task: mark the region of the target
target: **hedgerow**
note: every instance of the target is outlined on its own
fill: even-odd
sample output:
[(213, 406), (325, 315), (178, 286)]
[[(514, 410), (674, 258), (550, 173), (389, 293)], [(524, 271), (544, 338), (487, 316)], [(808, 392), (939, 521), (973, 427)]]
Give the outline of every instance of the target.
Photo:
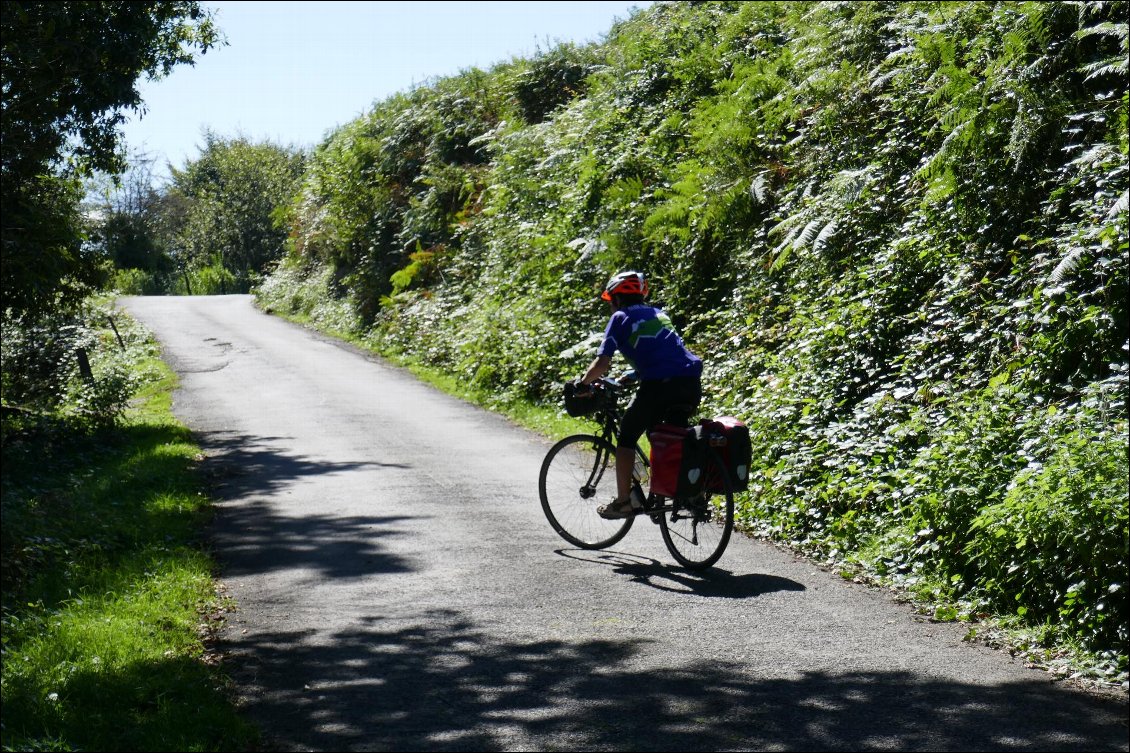
[(692, 348), (706, 357), (706, 410), (737, 415), (750, 425), (756, 460), (751, 489), (740, 501), (740, 519), (750, 531), (784, 541), (815, 557), (919, 588), (972, 614), (986, 609), (1044, 629), (1045, 637), (1118, 653), (1117, 672), (1125, 673), (1127, 537), (1127, 4), (1006, 2), (748, 3), (660, 3), (616, 25), (601, 44), (557, 49), (439, 80), (385, 100), (332, 135), (311, 159), (291, 213), (292, 255), (265, 289), (279, 310), (300, 309), (296, 269), (321, 283), (326, 296), (349, 305), (352, 328), (384, 351), (427, 361), (504, 400), (555, 403), (561, 382), (577, 375), (592, 354), (605, 314), (594, 295), (615, 270), (641, 268)]

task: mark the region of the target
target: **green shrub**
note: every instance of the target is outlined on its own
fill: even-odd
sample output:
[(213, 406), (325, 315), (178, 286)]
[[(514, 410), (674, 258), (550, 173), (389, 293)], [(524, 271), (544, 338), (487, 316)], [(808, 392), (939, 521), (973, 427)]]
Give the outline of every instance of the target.
[[(112, 424), (121, 417), (138, 386), (134, 375), (137, 360), (148, 355), (148, 349), (128, 330), (115, 334), (108, 326), (116, 315), (106, 304), (88, 303), (78, 310), (68, 313), (61, 311), (30, 317), (11, 318), (4, 325), (4, 336), (0, 350), (0, 372), (3, 378), (3, 401), (10, 409), (4, 416), (4, 437), (61, 419), (69, 423), (71, 430), (87, 431)], [(79, 366), (83, 357), (90, 368), (90, 374), (84, 374)]]
[(241, 281), (229, 270), (223, 266), (222, 262), (216, 257), (209, 264), (184, 270), (179, 275), (175, 276), (171, 292), (176, 295), (217, 295), (249, 292), (250, 283)]
[(1127, 644), (1130, 634), (1130, 618), (1125, 599), (1130, 503), (1126, 482), (1130, 476), (1125, 424), (1110, 426), (1085, 407), (1059, 412), (1053, 406), (1031, 433), (1023, 449), (1030, 463), (1013, 478), (1001, 500), (983, 507), (972, 522), (965, 553), (974, 571), (970, 580), (1000, 610), (1014, 609), (1031, 621), (1063, 624), (1062, 630), (1095, 649)]
[(342, 298), (342, 290), (333, 284), (333, 271), (325, 267), (301, 266), (291, 262), (284, 262), (270, 275), (265, 278), (254, 290), (257, 303), (266, 310), (306, 321), (328, 331), (347, 334), (355, 332), (359, 329), (353, 306), (348, 299)]
[(513, 96), (526, 123), (535, 124), (542, 122), (558, 107), (585, 93), (587, 89), (586, 77), (596, 69), (596, 62), (591, 50), (568, 44), (563, 44), (536, 56), (518, 70), (511, 74)]
[(164, 288), (162, 281), (157, 274), (140, 269), (131, 268), (115, 270), (107, 286), (111, 290), (123, 295), (149, 295), (160, 294)]

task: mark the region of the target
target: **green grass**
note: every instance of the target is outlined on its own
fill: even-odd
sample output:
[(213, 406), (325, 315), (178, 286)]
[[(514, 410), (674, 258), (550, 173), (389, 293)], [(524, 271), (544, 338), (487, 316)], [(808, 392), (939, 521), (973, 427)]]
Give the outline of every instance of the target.
[(153, 357), (139, 366), (153, 377), (117, 427), (83, 435), (62, 426), (9, 440), (4, 450), (2, 745), (4, 750), (223, 750), (253, 748), (258, 733), (237, 714), (218, 670), (211, 665), (206, 643), (211, 627), (229, 605), (215, 592), (211, 561), (197, 537), (210, 511), (195, 470), (200, 455), (187, 430), (172, 417), (170, 406), (176, 376)]

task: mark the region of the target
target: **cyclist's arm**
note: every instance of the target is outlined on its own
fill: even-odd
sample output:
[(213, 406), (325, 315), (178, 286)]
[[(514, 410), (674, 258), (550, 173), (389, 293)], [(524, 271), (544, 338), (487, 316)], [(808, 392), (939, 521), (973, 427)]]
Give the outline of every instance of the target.
[(581, 380), (581, 384), (591, 384), (597, 381), (607, 373), (611, 369), (612, 356), (597, 356), (591, 364)]

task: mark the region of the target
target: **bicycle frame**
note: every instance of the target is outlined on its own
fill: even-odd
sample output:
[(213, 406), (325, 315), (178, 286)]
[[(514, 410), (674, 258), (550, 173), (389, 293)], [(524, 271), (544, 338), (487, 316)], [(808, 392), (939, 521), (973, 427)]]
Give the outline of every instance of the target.
[[(600, 427), (599, 436), (611, 446), (616, 447), (616, 436), (621, 418), (619, 402), (615, 391), (611, 400), (598, 411), (597, 419)], [(672, 498), (663, 497), (655, 494), (648, 489), (645, 498), (645, 511), (655, 522), (657, 515), (671, 513), (677, 520), (679, 511), (683, 508)], [(608, 459), (598, 452), (586, 488), (587, 494), (595, 494), (595, 489), (601, 480), (605, 469), (609, 467), (615, 468), (615, 462), (608, 463)], [(650, 459), (638, 441), (635, 447), (636, 456), (646, 470), (650, 467)], [(616, 382), (602, 379), (607, 387), (619, 391), (623, 387)], [(633, 473), (632, 484), (639, 487), (642, 497), (644, 492), (641, 480)]]

